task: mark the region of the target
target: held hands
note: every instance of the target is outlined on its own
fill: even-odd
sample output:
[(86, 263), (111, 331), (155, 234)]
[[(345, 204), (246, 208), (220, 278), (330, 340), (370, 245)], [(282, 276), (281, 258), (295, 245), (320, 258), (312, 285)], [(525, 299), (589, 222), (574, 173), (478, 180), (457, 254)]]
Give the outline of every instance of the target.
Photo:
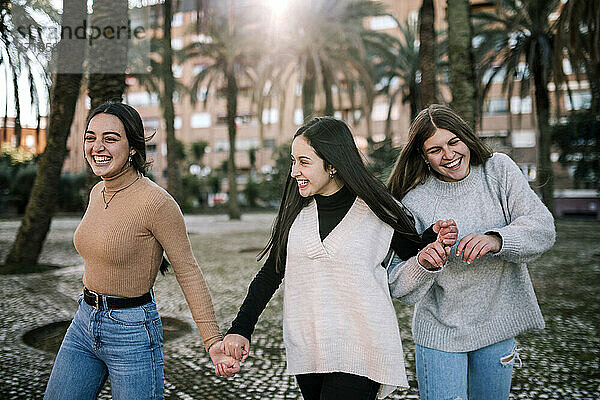
[(450, 247), (455, 244), (458, 236), (458, 229), (456, 223), (452, 218), (447, 220), (437, 220), (433, 227), (433, 231), (438, 234), (437, 241), (441, 243), (446, 247)]
[(241, 335), (235, 334), (228, 334), (220, 344), (221, 351), (226, 355), (232, 357), (236, 360), (241, 360), (243, 363), (247, 358), (249, 354), (250, 343), (248, 339)]
[(435, 223), (432, 230), (439, 236), (436, 241), (429, 244), (418, 254), (418, 262), (425, 268), (430, 270), (442, 267), (450, 253), (450, 249), (456, 242), (458, 235), (458, 229), (454, 220), (451, 219), (447, 220), (440, 220)]
[(209, 355), (215, 367), (215, 375), (223, 377), (231, 377), (236, 373), (240, 371), (240, 366), (238, 360), (224, 353), (221, 348), (223, 342), (221, 341), (210, 346), (209, 351)]
[(471, 233), (460, 240), (456, 250), (456, 255), (460, 256), (462, 252), (462, 259), (470, 265), (476, 258), (480, 258), (489, 252), (496, 253), (501, 249), (502, 243), (501, 237), (491, 234), (487, 234)]

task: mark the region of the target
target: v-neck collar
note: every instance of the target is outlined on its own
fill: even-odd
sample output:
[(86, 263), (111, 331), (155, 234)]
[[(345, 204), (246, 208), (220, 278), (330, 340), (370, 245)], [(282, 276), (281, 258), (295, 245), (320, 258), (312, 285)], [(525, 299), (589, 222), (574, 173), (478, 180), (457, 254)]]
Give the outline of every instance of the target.
[(302, 217), (301, 222), (304, 232), (308, 232), (305, 238), (305, 246), (308, 256), (312, 258), (333, 257), (339, 248), (342, 241), (346, 235), (356, 229), (364, 216), (369, 209), (366, 203), (357, 196), (351, 207), (341, 220), (325, 238), (322, 242), (320, 238), (318, 211), (316, 201), (312, 199), (301, 214)]

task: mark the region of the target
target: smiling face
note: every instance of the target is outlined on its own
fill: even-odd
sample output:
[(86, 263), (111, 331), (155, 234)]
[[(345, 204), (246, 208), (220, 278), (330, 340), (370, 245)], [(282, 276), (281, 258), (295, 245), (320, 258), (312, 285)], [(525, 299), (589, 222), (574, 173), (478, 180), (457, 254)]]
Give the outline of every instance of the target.
[(455, 134), (445, 129), (437, 129), (433, 136), (429, 137), (424, 143), (423, 150), (429, 164), (438, 177), (442, 180), (450, 182), (458, 181), (463, 179), (469, 174), (470, 168), (470, 151), (466, 144)]
[(105, 178), (109, 178), (119, 173), (127, 164), (129, 155), (135, 153), (135, 150), (130, 150), (129, 144), (124, 127), (119, 118), (113, 115), (105, 113), (100, 113), (93, 117), (90, 122), (84, 136), (84, 140), (85, 156), (95, 175)]
[(308, 197), (316, 194), (328, 196), (338, 191), (343, 186), (337, 178), (330, 178), (330, 173), (336, 174), (336, 170), (330, 165), (326, 170), (324, 166), (324, 160), (318, 156), (313, 148), (301, 134), (295, 138), (292, 143), (291, 159), (292, 165), (291, 177), (297, 180), (299, 192), (302, 197)]

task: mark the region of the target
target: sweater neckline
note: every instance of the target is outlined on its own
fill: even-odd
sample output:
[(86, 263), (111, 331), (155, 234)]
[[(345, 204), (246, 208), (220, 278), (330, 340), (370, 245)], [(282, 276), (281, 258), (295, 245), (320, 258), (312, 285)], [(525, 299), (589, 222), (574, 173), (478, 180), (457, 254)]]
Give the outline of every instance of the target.
[(346, 214), (327, 236), (323, 241), (321, 241), (319, 231), (319, 222), (318, 211), (315, 199), (313, 198), (305, 209), (306, 212), (301, 221), (303, 230), (308, 233), (306, 239), (306, 247), (308, 256), (312, 258), (327, 257), (332, 257), (347, 234), (359, 226), (360, 221), (369, 209), (366, 203), (357, 196), (352, 205)]
[(316, 202), (318, 209), (323, 210), (331, 210), (339, 208), (342, 208), (346, 205), (350, 205), (355, 201), (356, 195), (344, 184), (338, 191), (328, 196), (318, 195), (313, 195)]
[(119, 191), (124, 189), (131, 185), (138, 179), (139, 179), (140, 175), (133, 167), (130, 166), (125, 169), (117, 174), (109, 178), (103, 178), (105, 190), (106, 193), (110, 193)]
[(477, 190), (478, 184), (482, 178), (482, 166), (478, 165), (477, 166), (471, 165), (469, 174), (463, 180), (450, 182), (444, 181), (434, 176), (433, 174), (429, 176), (425, 182), (426, 186), (430, 187), (435, 193), (435, 194), (446, 197), (460, 196), (472, 193)]

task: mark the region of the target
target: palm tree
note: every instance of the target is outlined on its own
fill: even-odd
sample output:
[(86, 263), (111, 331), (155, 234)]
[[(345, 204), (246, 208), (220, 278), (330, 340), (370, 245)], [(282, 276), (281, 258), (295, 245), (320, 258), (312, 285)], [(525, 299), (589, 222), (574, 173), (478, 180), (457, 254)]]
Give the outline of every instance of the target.
[[(473, 16), (483, 23), (475, 30), (481, 41), (476, 54), (481, 71), (492, 70), (492, 73), (481, 98), (485, 96), (494, 76), (502, 71), (505, 73), (503, 88), (510, 96), (516, 80), (521, 80), (520, 85), (523, 98), (533, 79), (534, 100), (537, 124), (537, 179), (544, 204), (553, 212), (553, 174), (550, 156), (551, 137), (549, 125), (550, 109), (548, 83), (553, 79), (562, 78), (562, 66), (554, 61), (553, 56), (557, 34), (550, 22), (550, 15), (556, 11), (561, 0), (530, 0), (525, 2), (514, 0), (498, 0), (496, 13), (481, 13)], [(525, 74), (520, 65), (522, 61), (526, 66)]]
[(318, 93), (323, 93), (325, 100), (324, 114), (332, 115), (334, 110), (332, 87), (345, 88), (352, 108), (357, 107), (356, 94), (362, 94), (364, 114), (369, 117), (373, 99), (372, 85), (369, 68), (366, 62), (367, 47), (377, 45), (385, 34), (367, 29), (364, 24), (364, 18), (387, 15), (382, 2), (362, 0), (314, 0), (310, 1), (295, 1), (290, 4), (288, 14), (294, 16), (293, 20), (286, 21), (287, 25), (281, 34), (282, 42), (281, 52), (288, 55), (287, 65), (292, 65), (302, 89), (303, 118), (308, 121), (315, 113), (315, 101)]
[[(57, 69), (58, 73), (54, 74), (50, 100), (50, 113), (47, 134), (47, 143), (45, 151), (41, 157), (33, 187), (19, 231), (11, 249), (5, 261), (5, 265), (24, 265), (37, 263), (45, 239), (50, 226), (58, 191), (58, 184), (66, 152), (66, 144), (79, 94), (82, 75), (81, 73), (60, 73), (66, 71), (81, 70), (85, 52), (84, 41), (77, 39), (72, 40), (64, 39), (59, 43), (57, 59)], [(63, 5), (63, 26), (78, 26), (86, 17), (87, 11), (85, 3), (77, 0), (64, 0)]]
[(421, 87), (417, 80), (419, 69), (419, 47), (416, 41), (416, 35), (417, 25), (407, 21), (399, 25), (400, 37), (389, 42), (387, 46), (374, 49), (370, 54), (369, 60), (374, 64), (374, 72), (373, 81), (383, 85), (377, 94), (384, 94), (388, 100), (388, 111), (385, 128), (386, 139), (392, 139), (391, 122), (391, 111), (399, 95), (403, 104), (408, 102), (410, 105), (411, 121), (421, 109)]
[[(90, 113), (102, 104), (108, 101), (122, 101), (125, 88), (125, 72), (127, 64), (127, 40), (107, 39), (101, 36), (89, 47), (88, 62), (87, 87), (90, 100)], [(95, 0), (93, 4), (90, 25), (99, 27), (112, 26), (126, 26), (128, 17), (128, 0)], [(92, 187), (97, 183), (99, 179), (88, 166), (86, 182), (86, 197), (88, 196)]]
[[(15, 124), (14, 131), (17, 148), (21, 143), (21, 95), (22, 89), (19, 84), (19, 77), (28, 75), (29, 94), (35, 97), (30, 98), (33, 106), (39, 103), (39, 97), (40, 91), (36, 89), (32, 69), (44, 70), (49, 60), (43, 55), (47, 53), (48, 44), (44, 42), (44, 38), (41, 33), (44, 29), (37, 20), (42, 15), (52, 21), (58, 21), (58, 14), (48, 3), (40, 0), (24, 1), (14, 1), (10, 2), (4, 0), (0, 2), (0, 64), (4, 65), (7, 82), (12, 81), (13, 97), (15, 112)], [(8, 102), (7, 101), (4, 118), (4, 136), (6, 140), (6, 129)], [(5, 86), (6, 96), (8, 100), (8, 85)]]
[(471, 21), (471, 8), (469, 0), (447, 0), (446, 16), (448, 23), (447, 43), (449, 63), (449, 84), (452, 95), (452, 106), (456, 112), (460, 115), (475, 129), (476, 121), (475, 113), (476, 107), (476, 97), (477, 93), (475, 85), (474, 66), (474, 58), (472, 50), (472, 43), (473, 31)]
[(584, 70), (590, 85), (592, 97), (592, 109), (596, 114), (600, 114), (600, 0), (567, 0), (562, 9), (557, 24), (557, 44), (555, 48), (558, 61), (562, 59), (564, 50), (566, 51), (575, 73), (579, 79), (580, 71)]
[[(125, 78), (125, 73), (127, 65), (127, 40), (107, 39), (101, 36), (89, 47), (88, 70), (88, 94), (90, 98), (90, 114), (95, 108), (108, 101), (122, 101), (124, 91), (126, 87)], [(128, 0), (94, 0), (90, 22), (90, 25), (102, 27), (107, 26), (126, 26), (128, 21)]]
[[(174, 56), (181, 65), (186, 59), (182, 51), (173, 51), (171, 43), (172, 0), (166, 0), (161, 7), (163, 16), (162, 37), (153, 36), (150, 41), (151, 57), (149, 58), (150, 66), (149, 72), (137, 72), (131, 74), (146, 91), (151, 96), (157, 96), (165, 125), (167, 149), (167, 189), (178, 202), (182, 201), (183, 196), (182, 189), (180, 144), (175, 135), (174, 121), (175, 115), (173, 100), (175, 93), (185, 93), (188, 89), (174, 77), (172, 67)], [(146, 54), (134, 58), (134, 63), (147, 63)], [(144, 64), (134, 66), (136, 71), (147, 71)], [(178, 1), (174, 7), (177, 8)]]
[(238, 86), (241, 79), (254, 83), (256, 74), (252, 71), (256, 61), (259, 57), (257, 43), (261, 43), (259, 31), (249, 31), (257, 28), (241, 21), (234, 22), (235, 11), (230, 3), (227, 17), (217, 12), (210, 16), (206, 25), (208, 39), (203, 42), (194, 42), (184, 49), (185, 59), (199, 57), (209, 61), (208, 65), (194, 77), (190, 87), (191, 103), (195, 103), (199, 89), (209, 92), (214, 85), (221, 85), (226, 97), (226, 109), (229, 145), (229, 152), (227, 162), (228, 192), (228, 214), (230, 219), (240, 219), (241, 215), (238, 200), (235, 159), (237, 130), (235, 120), (237, 116), (238, 94)]
[(435, 12), (433, 0), (423, 0), (419, 13), (419, 44), (420, 42), (419, 52), (421, 79), (421, 105), (424, 107), (436, 102), (436, 72), (435, 68), (436, 56), (436, 35), (434, 26)]

